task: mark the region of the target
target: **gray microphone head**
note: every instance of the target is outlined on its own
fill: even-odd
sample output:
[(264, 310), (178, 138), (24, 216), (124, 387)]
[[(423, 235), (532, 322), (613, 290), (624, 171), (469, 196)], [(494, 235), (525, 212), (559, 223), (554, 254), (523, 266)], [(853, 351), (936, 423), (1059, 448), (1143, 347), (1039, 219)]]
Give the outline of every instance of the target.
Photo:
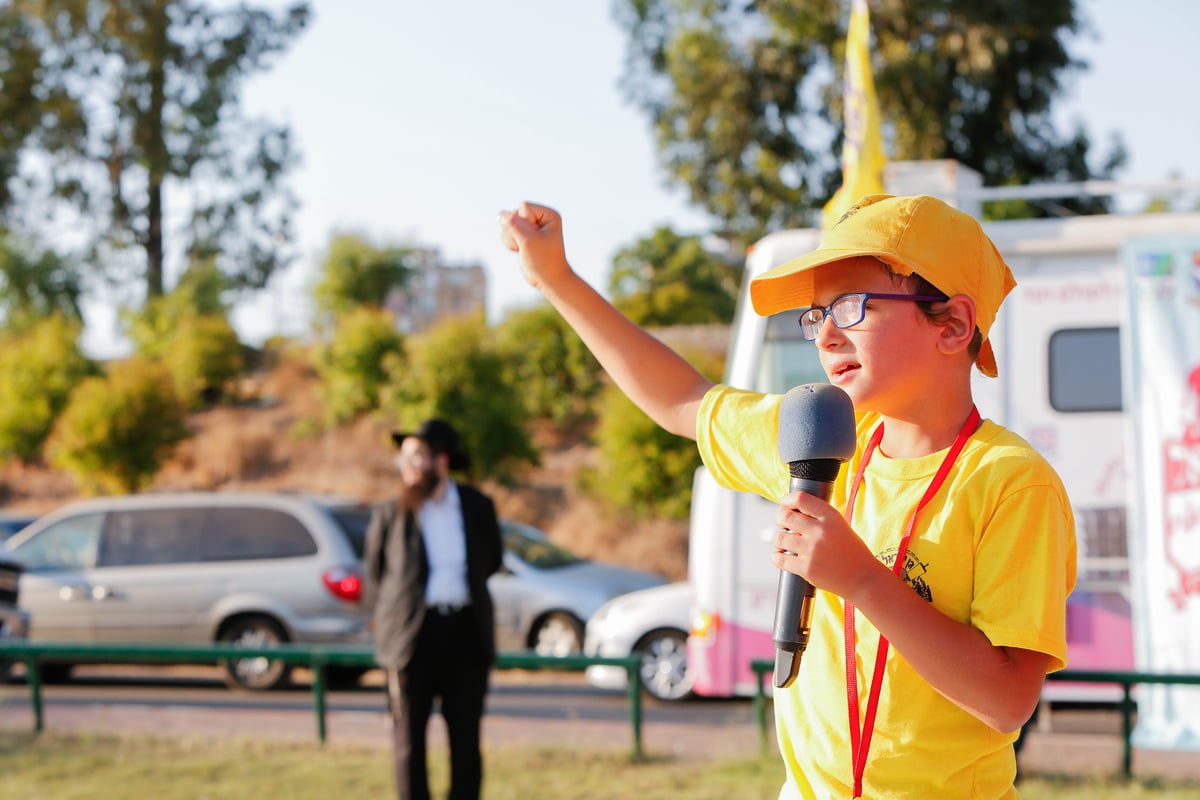
[(788, 464), (803, 461), (832, 459), (841, 462), (848, 460), (853, 456), (857, 444), (853, 403), (846, 392), (830, 384), (814, 383), (795, 387), (787, 392), (782, 400), (779, 412), (778, 447), (781, 461)]

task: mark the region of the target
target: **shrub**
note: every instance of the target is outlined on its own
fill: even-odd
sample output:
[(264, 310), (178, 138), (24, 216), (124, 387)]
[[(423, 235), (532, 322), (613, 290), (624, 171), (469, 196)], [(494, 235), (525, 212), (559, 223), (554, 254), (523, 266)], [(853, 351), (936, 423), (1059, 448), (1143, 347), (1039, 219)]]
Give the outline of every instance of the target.
[(96, 371), (94, 365), (80, 351), (77, 344), (81, 329), (80, 323), (66, 320), (62, 315), (56, 314), (35, 324), (20, 337), (0, 341), (0, 454), (29, 462), (36, 459), (56, 419), (66, 404), (71, 392), (79, 382)]
[(525, 429), (528, 417), (519, 389), (505, 381), (505, 361), (491, 346), (492, 335), (481, 316), (451, 318), (410, 339), (410, 360), (403, 379), (394, 381), (385, 393), (384, 407), (404, 428), (411, 429), (427, 418), (440, 417), (452, 423), (459, 432), (473, 461), (473, 476), (511, 484), (522, 465), (538, 463), (538, 455)]
[(164, 361), (171, 375), (177, 395), (189, 409), (198, 409), (235, 393), (233, 383), (242, 371), (243, 363), (241, 346), (236, 333), (227, 320), (220, 316), (198, 316), (183, 319), (165, 347)]
[(324, 403), (326, 423), (332, 426), (349, 420), (365, 412), (377, 409), (381, 406), (381, 389), (400, 374), (404, 361), (404, 338), (397, 330), (391, 313), (378, 309), (359, 307), (341, 317), (327, 346), (317, 352), (316, 368), (321, 379), (320, 391)]
[(185, 405), (177, 398), (170, 374), (162, 364), (144, 357), (136, 357), (114, 366), (106, 377), (88, 377), (75, 388), (47, 443), (47, 452), (52, 463), (73, 475), (85, 492), (126, 493), (136, 491), (148, 484), (177, 443), (187, 437)]
[(517, 388), (530, 418), (550, 419), (560, 431), (576, 422), (589, 419), (594, 416), (593, 404), (603, 386), (603, 372), (599, 364), (577, 335), (547, 302), (536, 307), (509, 314), (496, 331), (497, 348), (505, 363), (505, 379), (512, 386)]
[[(584, 474), (585, 488), (598, 494), (607, 502), (640, 518), (686, 519), (689, 513), (694, 472), (701, 462), (695, 442), (668, 432), (655, 423), (613, 385), (608, 385), (602, 394), (600, 405), (600, 422), (595, 435), (599, 446), (602, 465), (599, 471)], [(718, 379), (723, 369), (723, 356), (709, 354), (687, 353), (687, 357), (710, 379)]]

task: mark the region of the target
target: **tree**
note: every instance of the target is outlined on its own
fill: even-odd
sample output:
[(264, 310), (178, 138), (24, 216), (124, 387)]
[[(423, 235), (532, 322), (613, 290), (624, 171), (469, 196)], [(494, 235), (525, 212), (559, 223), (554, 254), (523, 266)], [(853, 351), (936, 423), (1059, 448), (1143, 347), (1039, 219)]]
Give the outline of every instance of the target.
[[(260, 288), (289, 255), (283, 246), (290, 237), (290, 215), (296, 202), (282, 181), (295, 160), (288, 128), (245, 118), (239, 112), (239, 93), (244, 79), (266, 67), (271, 56), (283, 51), (308, 22), (308, 5), (297, 4), (278, 14), (244, 5), (215, 8), (194, 0), (13, 0), (26, 46), (0, 54), (0, 64), (20, 54), (20, 69), (9, 64), (15, 81), (31, 73), (33, 112), (41, 115), (31, 135), (11, 134), (40, 157), (22, 162), (29, 191), (84, 227), (96, 255), (113, 269), (132, 254), (149, 299), (164, 293), (164, 262), (169, 253), (187, 265), (215, 262), (235, 288)], [(182, 222), (170, 231), (166, 228), (168, 200), (185, 198), (186, 213), (170, 214)], [(14, 36), (0, 42), (13, 48)]]
[(377, 247), (360, 235), (340, 234), (332, 238), (322, 269), (323, 277), (314, 292), (317, 309), (321, 316), (334, 320), (351, 310), (364, 306), (382, 308), (390, 291), (404, 287), (415, 268), (408, 263), (416, 252), (412, 247)]
[(50, 250), (44, 250), (16, 240), (13, 236), (0, 234), (0, 311), (4, 329), (11, 332), (25, 329), (55, 314), (73, 322), (82, 323), (80, 304), (82, 289), (78, 270), (72, 261)]
[(178, 443), (187, 437), (186, 409), (175, 393), (171, 377), (165, 366), (159, 362), (140, 356), (114, 365), (105, 377), (88, 377), (75, 387), (45, 446), (50, 462), (73, 475), (86, 492), (127, 493), (137, 491), (148, 484)]
[(670, 227), (657, 228), (652, 235), (621, 251), (615, 257), (608, 289), (616, 306), (639, 325), (657, 327), (685, 324), (728, 323), (733, 319), (742, 268), (705, 249), (699, 236), (679, 236)]
[(324, 406), (325, 422), (331, 426), (349, 421), (362, 414), (378, 409), (390, 383), (407, 379), (403, 370), (405, 359), (404, 338), (396, 328), (394, 320), (388, 312), (368, 306), (359, 306), (340, 317), (328, 344), (317, 350), (315, 366), (321, 381), (319, 390)]
[(473, 476), (480, 479), (490, 478), (511, 485), (525, 465), (538, 464), (538, 454), (526, 430), (529, 419), (521, 394), (522, 388), (506, 383), (505, 359), (495, 350), (492, 333), (482, 315), (447, 317), (432, 327), (408, 339), (408, 361), (402, 374), (397, 374), (383, 393), (383, 408), (396, 420), (398, 429), (412, 430), (424, 419), (438, 417), (450, 421), (459, 432), (471, 457)]
[(81, 127), (78, 104), (60, 87), (46, 87), (37, 85), (42, 64), (42, 52), (34, 37), (34, 28), (29, 17), (9, 3), (0, 5), (0, 212), (8, 209), (12, 201), (10, 182), (17, 174), (23, 148), (28, 144), (36, 142), (45, 147), (59, 147), (58, 134), (64, 130), (70, 136)]
[[(725, 0), (625, 0), (616, 4), (616, 20), (631, 36), (622, 83), (627, 97), (651, 117), (663, 167), (671, 180), (689, 189), (692, 200), (718, 220), (728, 238), (744, 247), (770, 230), (813, 224), (815, 214), (841, 182), (839, 157), (842, 141), (841, 83), (848, 4), (842, 0), (780, 0), (736, 3)], [(1126, 158), (1119, 140), (1095, 169), (1090, 162), (1091, 141), (1081, 126), (1065, 137), (1054, 130), (1050, 105), (1071, 73), (1087, 66), (1069, 55), (1064, 42), (1081, 28), (1072, 0), (1023, 0), (1002, 4), (957, 0), (914, 0), (902, 4), (877, 1), (871, 6), (874, 78), (892, 159), (955, 159), (980, 172), (988, 185), (1110, 177)], [(1103, 211), (1105, 201), (1063, 201), (1076, 210)], [(1020, 213), (1042, 213), (1022, 203)], [(1004, 215), (1019, 212), (1006, 204)]]
[[(692, 489), (696, 468), (700, 466), (700, 456), (693, 441), (670, 433), (653, 421), (627, 398), (615, 385), (609, 384), (602, 393), (600, 401), (600, 423), (595, 434), (602, 462), (601, 469), (584, 474), (585, 488), (599, 495), (612, 507), (623, 510), (636, 518), (686, 519), (690, 510)], [(724, 355), (676, 346), (704, 375), (718, 381), (724, 370)]]
[(519, 388), (519, 395), (530, 418), (550, 420), (560, 432), (567, 432), (575, 425), (594, 416), (593, 401), (603, 387), (603, 369), (579, 337), (547, 301), (530, 308), (510, 312), (495, 330), (493, 341), (506, 366), (505, 384)]
[(81, 353), (77, 343), (81, 332), (81, 321), (56, 313), (30, 324), (19, 336), (0, 337), (0, 458), (14, 457), (27, 464), (36, 461), (50, 432), (76, 386), (96, 372), (95, 365)]

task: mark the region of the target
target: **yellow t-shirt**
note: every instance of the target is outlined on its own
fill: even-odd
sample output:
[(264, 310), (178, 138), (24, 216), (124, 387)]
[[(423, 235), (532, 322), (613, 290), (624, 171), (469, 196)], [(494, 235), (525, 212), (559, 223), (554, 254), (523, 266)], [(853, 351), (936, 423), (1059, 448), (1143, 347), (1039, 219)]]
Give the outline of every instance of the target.
[[(959, 455), (940, 490), (920, 512), (905, 562), (905, 582), (946, 615), (980, 629), (993, 644), (1048, 653), (1051, 672), (1066, 666), (1065, 605), (1075, 581), (1076, 550), (1073, 515), (1061, 481), (1049, 464), (1021, 438), (986, 419)], [(863, 798), (1016, 798), (1014, 744), (1016, 735), (997, 732), (937, 693), (890, 647), (864, 779)], [(811, 637), (794, 684), (775, 693), (776, 728), (787, 777), (779, 798), (849, 798), (853, 792), (844, 659), (843, 604), (839, 596), (818, 590), (814, 606)], [(720, 485), (777, 500), (788, 492), (789, 476), (776, 451), (780, 395), (763, 395), (717, 385), (705, 397), (698, 416), (698, 444), (704, 462)], [(877, 450), (869, 463), (856, 502), (852, 527), (884, 563), (893, 564), (905, 525), (947, 452), (914, 459), (890, 459)], [(862, 719), (879, 641), (878, 631), (857, 612), (856, 666)], [(858, 415), (855, 458), (842, 467), (830, 498), (831, 505), (844, 511), (854, 474), (879, 415)]]

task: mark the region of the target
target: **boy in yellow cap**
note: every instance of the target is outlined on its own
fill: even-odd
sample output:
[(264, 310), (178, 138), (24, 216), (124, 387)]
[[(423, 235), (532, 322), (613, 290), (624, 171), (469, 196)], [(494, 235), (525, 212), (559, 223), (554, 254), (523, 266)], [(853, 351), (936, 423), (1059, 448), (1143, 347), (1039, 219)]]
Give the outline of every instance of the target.
[(1013, 798), (1016, 762), (1012, 743), (1037, 704), (1046, 673), (1066, 665), (1065, 606), (1075, 579), (1075, 533), (1070, 505), (1058, 475), (1025, 441), (991, 421), (980, 419), (971, 395), (971, 366), (995, 377), (998, 366), (987, 335), (1003, 300), (1016, 281), (977, 221), (933, 197), (864, 197), (833, 226), (817, 249), (752, 281), (750, 298), (761, 315), (800, 307), (802, 334), (815, 343), (829, 381), (847, 392), (855, 406), (857, 449), (835, 483), (829, 501), (790, 489), (777, 454), (780, 397), (712, 384), (670, 349), (628, 320), (573, 272), (565, 256), (560, 216), (549, 208), (528, 203), (500, 214), (502, 241), (518, 253), (526, 277), (556, 307), (630, 399), (667, 430), (696, 439), (704, 462), (721, 485), (780, 501), (772, 563), (816, 586), (811, 637), (794, 684), (775, 693), (776, 728), (787, 774), (780, 798)]

